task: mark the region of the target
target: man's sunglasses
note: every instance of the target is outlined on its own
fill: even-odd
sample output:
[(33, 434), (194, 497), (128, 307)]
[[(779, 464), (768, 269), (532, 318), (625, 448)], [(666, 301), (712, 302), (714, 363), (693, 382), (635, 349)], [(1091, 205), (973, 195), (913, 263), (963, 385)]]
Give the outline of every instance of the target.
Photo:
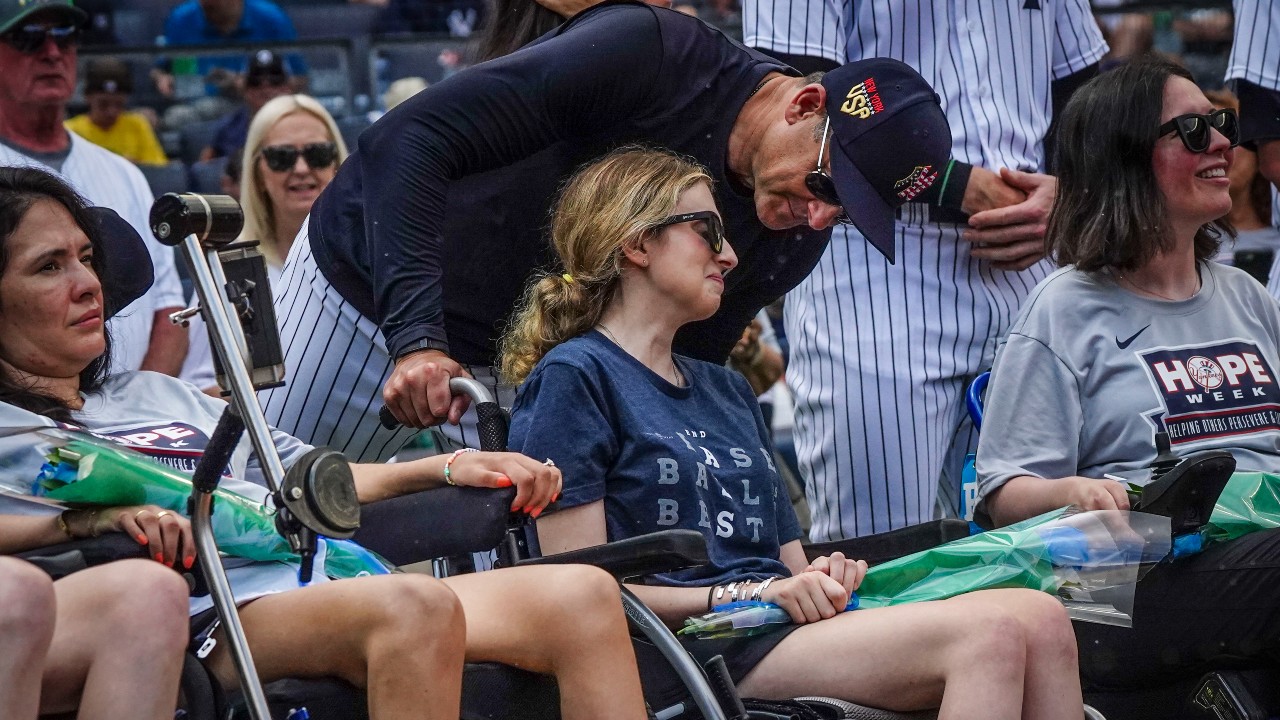
[(688, 222), (705, 221), (704, 229), (696, 231), (707, 242), (713, 253), (720, 254), (723, 250), (725, 239), (724, 227), (720, 216), (713, 211), (699, 211), (671, 216), (653, 226), (652, 230), (656, 231), (668, 226)]
[(263, 77), (261, 76), (250, 77), (246, 78), (245, 83), (246, 87), (251, 88), (257, 88), (265, 86), (274, 87), (281, 87), (286, 86), (289, 82), (288, 77), (277, 75)]
[(841, 214), (836, 218), (836, 222), (843, 224), (852, 224), (847, 212), (843, 212), (843, 207), (833, 180), (822, 168), (822, 162), (825, 152), (825, 147), (829, 133), (830, 125), (830, 117), (828, 116), (824, 125), (817, 164), (817, 168), (806, 175), (805, 180), (806, 187), (815, 198), (826, 204), (842, 208)]
[(43, 25), (33, 24), (13, 29), (0, 36), (1, 40), (23, 54), (34, 54), (40, 50), (48, 39), (52, 39), (59, 50), (66, 50), (79, 44), (81, 36), (80, 28), (75, 25), (48, 27)]
[(1159, 131), (1159, 138), (1176, 131), (1187, 150), (1193, 153), (1205, 153), (1211, 143), (1211, 130), (1216, 128), (1229, 142), (1232, 148), (1240, 143), (1240, 136), (1238, 116), (1234, 109), (1223, 108), (1206, 115), (1202, 114), (1190, 113), (1178, 116), (1161, 125)]
[(322, 169), (332, 166), (337, 160), (337, 146), (333, 141), (324, 143), (311, 143), (303, 146), (277, 145), (263, 147), (260, 152), (269, 169), (276, 172), (286, 172), (295, 167), (298, 158), (300, 155), (311, 169)]

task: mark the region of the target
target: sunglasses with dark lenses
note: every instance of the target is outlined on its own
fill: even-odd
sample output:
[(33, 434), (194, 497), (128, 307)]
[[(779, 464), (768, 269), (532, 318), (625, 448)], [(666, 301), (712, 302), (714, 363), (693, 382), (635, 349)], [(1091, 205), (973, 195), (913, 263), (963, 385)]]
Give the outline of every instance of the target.
[(1238, 116), (1234, 109), (1223, 108), (1206, 115), (1202, 114), (1190, 113), (1178, 116), (1161, 125), (1159, 129), (1160, 137), (1176, 131), (1187, 150), (1193, 153), (1205, 153), (1211, 143), (1211, 130), (1216, 129), (1229, 141), (1231, 147), (1237, 146), (1240, 141), (1240, 136)]
[(725, 239), (724, 227), (720, 216), (713, 211), (699, 211), (671, 216), (653, 226), (652, 229), (656, 231), (668, 226), (688, 222), (701, 221), (705, 223), (703, 229), (695, 231), (704, 239), (715, 254), (720, 254), (723, 250)]
[(80, 28), (75, 25), (48, 27), (36, 24), (16, 28), (0, 36), (1, 40), (23, 54), (32, 54), (38, 52), (48, 39), (52, 39), (59, 50), (66, 50), (79, 44), (81, 33)]
[(829, 116), (824, 127), (817, 165), (816, 169), (808, 173), (805, 178), (805, 186), (815, 198), (826, 204), (842, 208), (841, 215), (835, 220), (841, 224), (851, 224), (851, 220), (843, 209), (834, 181), (822, 168), (822, 160), (824, 156), (830, 121)]
[(311, 143), (303, 146), (279, 145), (263, 147), (260, 152), (269, 169), (276, 172), (287, 172), (295, 167), (298, 158), (300, 155), (311, 169), (322, 169), (332, 166), (337, 160), (337, 146), (333, 141), (325, 143)]
[(259, 76), (246, 78), (245, 83), (246, 87), (253, 88), (257, 88), (266, 86), (275, 88), (286, 86), (289, 82), (288, 78), (283, 76), (274, 75), (265, 77)]

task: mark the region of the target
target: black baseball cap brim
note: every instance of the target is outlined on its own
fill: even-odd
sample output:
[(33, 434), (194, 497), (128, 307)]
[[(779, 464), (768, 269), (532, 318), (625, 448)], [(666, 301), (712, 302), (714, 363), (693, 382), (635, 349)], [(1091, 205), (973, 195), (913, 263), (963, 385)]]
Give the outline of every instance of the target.
[(874, 187), (859, 170), (857, 166), (839, 146), (833, 143), (830, 156), (833, 178), (843, 207), (855, 226), (868, 242), (886, 257), (891, 265), (896, 262), (895, 209), (881, 197)]

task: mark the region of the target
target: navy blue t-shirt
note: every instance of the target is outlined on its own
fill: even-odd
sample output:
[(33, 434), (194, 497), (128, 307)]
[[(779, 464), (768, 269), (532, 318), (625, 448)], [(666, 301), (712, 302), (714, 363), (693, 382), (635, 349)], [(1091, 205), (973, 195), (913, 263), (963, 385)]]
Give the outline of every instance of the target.
[(813, 230), (769, 231), (758, 222), (751, 192), (732, 186), (727, 171), (728, 137), (747, 98), (769, 73), (795, 71), (724, 36), (720, 31), (681, 13), (642, 4), (605, 4), (589, 9), (544, 38), (509, 55), (465, 69), (397, 106), (362, 134), (359, 145), (315, 203), (309, 220), (310, 242), (318, 268), (349, 304), (378, 324), (393, 358), (418, 341), (430, 341), (462, 363), (488, 365), (496, 358), (496, 344), (531, 274), (558, 264), (546, 233), (557, 190), (578, 166), (621, 145), (637, 143), (668, 148), (703, 163), (716, 181), (716, 198), (740, 264), (727, 278), (722, 306), (714, 317), (691, 325), (676, 337), (677, 352), (722, 363), (756, 312), (798, 284), (818, 262), (831, 234)]
[(609, 541), (670, 529), (695, 529), (707, 537), (710, 565), (658, 576), (659, 584), (697, 586), (791, 574), (778, 557), (781, 545), (803, 536), (773, 459), (765, 427), (755, 397), (745, 379), (721, 366), (679, 356), (676, 361), (688, 384), (685, 388), (672, 385), (595, 330), (557, 346), (539, 363), (521, 387), (513, 408), (509, 447), (535, 458), (550, 457), (563, 472), (564, 488), (559, 505), (565, 509), (603, 500)]

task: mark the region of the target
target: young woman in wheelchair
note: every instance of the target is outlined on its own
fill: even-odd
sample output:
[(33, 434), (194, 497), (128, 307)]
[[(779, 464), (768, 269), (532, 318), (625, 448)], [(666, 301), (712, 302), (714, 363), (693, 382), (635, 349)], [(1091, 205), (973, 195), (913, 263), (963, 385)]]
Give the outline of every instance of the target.
[[(155, 563), (131, 559), (85, 570), (54, 582), (40, 568), (13, 558), (0, 557), (0, 716), (9, 720), (33, 720), (41, 714), (79, 713), (79, 717), (106, 720), (172, 720), (187, 639), (187, 586), (180, 576)], [(42, 532), (42, 522), (22, 522), (22, 517), (0, 515), (0, 542), (15, 535)], [(57, 528), (45, 528), (55, 542), (65, 535)]]
[(523, 382), (514, 408), (511, 446), (536, 457), (550, 457), (565, 475), (559, 510), (538, 520), (541, 548), (549, 554), (670, 528), (698, 529), (707, 539), (710, 565), (657, 577), (655, 584), (632, 587), (638, 596), (672, 626), (732, 597), (770, 601), (786, 609), (796, 624), (760, 636), (731, 640), (689, 640), (685, 646), (702, 660), (720, 653), (744, 696), (779, 699), (816, 694), (901, 711), (940, 707), (943, 718), (1079, 718), (1081, 703), (1073, 638), (1062, 606), (1050, 595), (1024, 590), (997, 590), (911, 606), (844, 612), (867, 567), (838, 553), (808, 563), (792, 509), (772, 463), (766, 430), (747, 381), (722, 367), (672, 355), (672, 339), (681, 326), (713, 315), (736, 257), (723, 232), (709, 177), (701, 167), (663, 150), (622, 149), (581, 170), (564, 188), (550, 231), (564, 271), (534, 281), (504, 342), (503, 371), (512, 382)]
[[(1144, 59), (1104, 74), (1080, 89), (1062, 113), (1057, 149), (1058, 197), (1049, 221), (1047, 241), (1062, 269), (1045, 279), (1028, 299), (997, 356), (989, 386), (977, 459), (982, 513), (1001, 526), (1068, 504), (1087, 509), (1129, 509), (1126, 481), (1145, 482), (1156, 454), (1154, 432), (1167, 429), (1176, 454), (1223, 448), (1234, 454), (1238, 470), (1280, 471), (1280, 425), (1276, 420), (1280, 358), (1280, 311), (1264, 288), (1243, 271), (1213, 262), (1231, 205), (1229, 171), (1240, 130), (1233, 110), (1215, 109), (1184, 69), (1161, 59)], [(1280, 662), (1280, 530), (1255, 532), (1194, 556), (1160, 564), (1138, 584), (1133, 629), (1077, 624), (1085, 686), (1104, 688), (1148, 687), (1157, 682), (1193, 677), (1225, 665)]]
[[(226, 562), (256, 666), (265, 681), (286, 677), (338, 677), (366, 690), (371, 718), (458, 718), (463, 660), (500, 662), (556, 676), (565, 718), (645, 718), (645, 708), (615, 581), (599, 569), (579, 567), (513, 569), (440, 580), (424, 575), (396, 574), (298, 585), (295, 569), (279, 563)], [(0, 426), (7, 429), (64, 423), (139, 445), (147, 430), (181, 428), (185, 445), (170, 452), (198, 454), (226, 404), (165, 375), (143, 372), (104, 376), (109, 345), (104, 326), (104, 288), (125, 269), (113, 266), (98, 225), (80, 198), (53, 176), (34, 169), (0, 168)], [(72, 510), (22, 534), (0, 531), (0, 552), (15, 552), (106, 532), (127, 532), (163, 563), (190, 566), (194, 553), (189, 522), (179, 514), (149, 507)], [(458, 485), (518, 487), (517, 505), (541, 511), (561, 489), (558, 470), (514, 453), (469, 453), (453, 457), (449, 478)], [(393, 465), (353, 465), (358, 495), (365, 502), (442, 485), (447, 457)], [(250, 481), (260, 473), (245, 441), (234, 456), (221, 487), (261, 500), (266, 490)], [(226, 642), (218, 642), (205, 664), (226, 688), (238, 684)], [(308, 447), (278, 431), (273, 435), (286, 467)], [(0, 479), (13, 492), (27, 492), (32, 478), (5, 471)], [(190, 603), (193, 614), (212, 604), (207, 599)], [(33, 520), (7, 519), (4, 528)], [(166, 454), (152, 442), (151, 454)]]

